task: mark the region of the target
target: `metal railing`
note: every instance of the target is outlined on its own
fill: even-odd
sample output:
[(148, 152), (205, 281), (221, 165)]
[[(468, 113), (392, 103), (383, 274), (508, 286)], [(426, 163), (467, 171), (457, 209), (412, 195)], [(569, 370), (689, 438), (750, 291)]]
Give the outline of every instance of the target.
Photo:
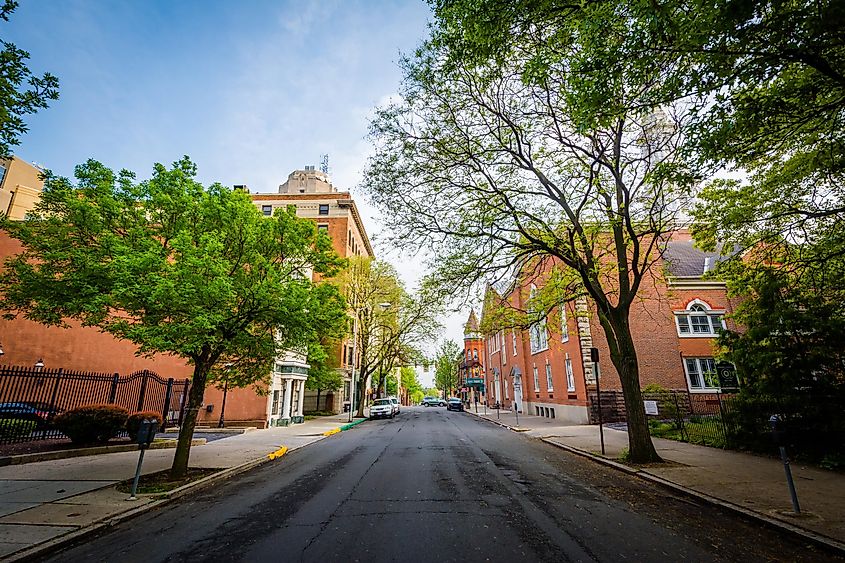
[(65, 436), (53, 426), (52, 421), (57, 414), (80, 406), (92, 404), (114, 404), (125, 408), (131, 412), (149, 410), (160, 412), (164, 420), (164, 427), (171, 425), (181, 425), (187, 402), (190, 380), (166, 379), (149, 370), (138, 371), (125, 376), (114, 374), (19, 366), (0, 366), (0, 444), (13, 443), (60, 438)]

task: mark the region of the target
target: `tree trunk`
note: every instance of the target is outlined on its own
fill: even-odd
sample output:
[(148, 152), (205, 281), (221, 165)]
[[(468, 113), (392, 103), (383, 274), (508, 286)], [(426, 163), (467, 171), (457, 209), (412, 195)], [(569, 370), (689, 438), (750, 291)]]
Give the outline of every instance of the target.
[(316, 402), (316, 410), (319, 411), (320, 411), (320, 403), (321, 389), (317, 389)]
[(199, 410), (202, 404), (210, 366), (196, 363), (189, 393), (189, 401), (179, 433), (177, 445), (172, 466), (170, 472), (171, 479), (178, 479), (184, 477), (187, 472), (192, 438), (198, 415)]
[(599, 315), (606, 332), (610, 350), (611, 360), (620, 378), (626, 411), (629, 446), (629, 461), (636, 463), (662, 462), (655, 449), (650, 434), (641, 391), (637, 356), (630, 327), (628, 312), (616, 310), (604, 319)]
[(359, 418), (364, 418), (364, 400), (366, 396), (366, 391), (365, 387), (366, 383), (366, 377), (361, 377), (363, 378), (359, 378), (356, 388), (356, 394), (358, 403), (358, 407), (355, 416)]

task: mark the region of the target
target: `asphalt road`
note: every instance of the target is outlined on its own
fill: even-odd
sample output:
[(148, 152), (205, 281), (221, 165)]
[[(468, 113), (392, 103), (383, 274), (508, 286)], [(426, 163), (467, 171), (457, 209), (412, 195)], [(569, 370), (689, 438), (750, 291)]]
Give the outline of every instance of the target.
[(597, 561), (608, 562), (631, 561), (832, 561), (837, 559), (759, 525), (683, 497), (466, 414), (420, 408), (406, 408), (394, 420), (372, 421), (292, 453), (214, 488), (199, 492), (119, 525), (112, 530), (53, 556), (52, 561), (115, 561), (121, 563), (167, 561), (313, 561), (317, 562), (444, 561)]

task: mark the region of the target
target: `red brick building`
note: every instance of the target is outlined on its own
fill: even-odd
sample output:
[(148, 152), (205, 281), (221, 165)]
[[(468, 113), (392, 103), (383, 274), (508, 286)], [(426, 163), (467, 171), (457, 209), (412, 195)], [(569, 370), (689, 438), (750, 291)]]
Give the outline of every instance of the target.
[[(599, 348), (603, 402), (606, 391), (622, 391), (619, 377), (611, 362), (604, 333), (591, 302), (582, 298), (557, 308), (526, 330), (508, 328), (485, 333), (487, 401), (491, 406), (498, 402), (505, 408), (518, 408), (521, 412), (582, 423), (590, 422), (594, 410), (596, 381), (589, 353), (591, 347)], [(694, 394), (707, 394), (719, 391), (712, 346), (719, 330), (728, 326), (724, 316), (734, 311), (723, 282), (702, 278), (722, 256), (718, 253), (706, 253), (695, 248), (687, 231), (674, 233), (661, 259), (653, 268), (654, 274), (642, 284), (638, 300), (632, 306), (630, 320), (639, 362), (641, 387), (655, 382), (664, 388)], [(489, 287), (482, 316), (482, 326), (488, 326), (486, 309), (493, 303), (502, 302), (526, 311), (533, 291), (541, 287), (543, 276), (541, 272), (528, 277), (522, 277), (502, 294)]]

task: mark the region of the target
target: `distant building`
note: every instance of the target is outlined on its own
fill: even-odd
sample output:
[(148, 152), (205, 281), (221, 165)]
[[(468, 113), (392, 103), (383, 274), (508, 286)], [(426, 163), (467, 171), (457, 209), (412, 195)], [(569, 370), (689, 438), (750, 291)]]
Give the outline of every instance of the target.
[[(596, 379), (590, 356), (590, 347), (599, 348), (603, 411), (613, 418), (624, 418), (620, 379), (611, 362), (607, 342), (593, 305), (588, 299), (584, 298), (558, 306), (545, 318), (526, 329), (506, 327), (483, 333), (485, 357), (483, 365), (487, 393), (484, 398), (490, 406), (498, 403), (504, 408), (518, 408), (521, 412), (582, 423), (594, 421), (597, 415), (596, 398)], [(631, 309), (630, 321), (638, 357), (641, 387), (652, 384), (691, 395), (711, 395), (721, 390), (715, 372), (714, 343), (719, 331), (731, 325), (725, 317), (734, 307), (723, 282), (704, 278), (704, 274), (724, 257), (718, 253), (707, 253), (695, 248), (688, 231), (674, 232), (661, 259), (653, 268), (652, 279), (645, 280)], [(488, 309), (502, 302), (526, 311), (533, 291), (542, 286), (546, 273), (533, 271), (530, 276), (521, 275), (503, 293), (488, 287), (482, 321), (489, 314)], [(474, 350), (478, 341), (471, 340)]]
[(23, 219), (26, 213), (32, 209), (39, 200), (43, 187), (42, 170), (38, 167), (28, 163), (16, 157), (5, 159), (0, 159), (0, 216), (4, 215), (11, 219), (18, 220)]
[(487, 393), (486, 378), (487, 373), (484, 367), (488, 364), (485, 346), (485, 341), (479, 328), (479, 324), (474, 310), (472, 310), (464, 327), (464, 351), (463, 360), (460, 364), (459, 376), (460, 380), (458, 391), (465, 402), (473, 403), (477, 401), (485, 401)]

